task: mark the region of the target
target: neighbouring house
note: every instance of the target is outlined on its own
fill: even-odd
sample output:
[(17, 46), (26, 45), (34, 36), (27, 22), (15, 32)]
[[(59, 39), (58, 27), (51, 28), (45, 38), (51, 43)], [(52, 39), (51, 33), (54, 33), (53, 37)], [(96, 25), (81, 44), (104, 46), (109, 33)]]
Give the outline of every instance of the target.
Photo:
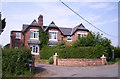
[(39, 52), (40, 52), (39, 44), (40, 46), (41, 42), (39, 40), (39, 28), (42, 28), (43, 31), (48, 31), (49, 33), (49, 40), (48, 45), (53, 46), (58, 44), (63, 41), (65, 41), (69, 44), (70, 44), (74, 41), (78, 39), (78, 37), (81, 37), (86, 36), (89, 31), (89, 30), (84, 27), (82, 23), (78, 25), (73, 28), (62, 27), (58, 27), (53, 21), (47, 26), (44, 26), (43, 23), (43, 17), (44, 16), (40, 15), (39, 14), (38, 21), (34, 20), (31, 24), (27, 25), (29, 24), (23, 24), (22, 29), (21, 31), (11, 31), (10, 40), (10, 47), (13, 48), (18, 48), (22, 46), (24, 46), (28, 48), (31, 48), (32, 52), (31, 50), (31, 54), (34, 54), (35, 56), (35, 58), (40, 58)]

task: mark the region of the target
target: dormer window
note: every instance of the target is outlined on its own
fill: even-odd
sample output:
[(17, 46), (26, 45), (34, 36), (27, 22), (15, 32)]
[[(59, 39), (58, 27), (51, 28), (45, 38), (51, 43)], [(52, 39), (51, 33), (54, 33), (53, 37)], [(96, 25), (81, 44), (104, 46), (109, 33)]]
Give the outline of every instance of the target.
[(16, 33), (16, 39), (21, 39), (21, 33)]
[(67, 41), (72, 41), (72, 37), (71, 36), (67, 36)]
[(39, 33), (37, 29), (30, 29), (30, 39), (38, 39), (38, 37)]
[(78, 38), (85, 37), (87, 36), (87, 33), (78, 33)]

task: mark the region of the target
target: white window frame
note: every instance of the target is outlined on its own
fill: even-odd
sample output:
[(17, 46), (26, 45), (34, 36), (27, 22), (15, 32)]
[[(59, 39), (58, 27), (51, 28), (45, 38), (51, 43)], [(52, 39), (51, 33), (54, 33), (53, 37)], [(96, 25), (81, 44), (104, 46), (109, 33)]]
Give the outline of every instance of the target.
[[(39, 32), (38, 31), (39, 31), (38, 29), (30, 29), (30, 39), (37, 39), (38, 40), (39, 39)], [(38, 38), (31, 38), (31, 31), (37, 31), (38, 32)], [(34, 34), (33, 34), (34, 35)], [(34, 37), (34, 36), (33, 36)]]
[[(39, 45), (33, 45), (35, 44), (31, 45), (30, 44), (30, 48), (32, 48), (31, 50), (31, 54), (38, 55), (39, 55)], [(37, 51), (38, 52), (34, 52), (33, 51), (34, 48), (32, 47), (35, 46), (35, 50), (36, 51), (36, 46), (38, 48)]]
[(50, 39), (50, 37), (49, 37), (49, 41), (58, 41), (58, 31), (49, 31), (49, 35), (50, 35), (50, 32), (56, 32), (56, 39)]
[[(77, 34), (79, 37), (79, 34), (84, 35), (88, 36), (87, 35), (87, 33), (79, 33)], [(84, 37), (86, 36), (81, 36)]]
[[(67, 36), (67, 40), (68, 41), (72, 41), (72, 40), (72, 36)], [(70, 37), (71, 39), (71, 40), (68, 40)]]
[(15, 49), (18, 49), (18, 46), (15, 46)]
[[(17, 39), (21, 39), (21, 33), (17, 32), (16, 31), (16, 37), (15, 38)], [(19, 37), (17, 37), (18, 36), (19, 34)]]

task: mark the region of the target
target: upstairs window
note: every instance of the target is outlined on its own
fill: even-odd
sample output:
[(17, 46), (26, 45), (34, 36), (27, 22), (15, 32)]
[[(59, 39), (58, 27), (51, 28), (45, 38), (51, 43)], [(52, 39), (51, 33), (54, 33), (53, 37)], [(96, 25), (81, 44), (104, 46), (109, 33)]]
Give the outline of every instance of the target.
[(72, 41), (72, 37), (71, 36), (67, 36), (67, 41)]
[(49, 40), (57, 40), (57, 31), (50, 31), (49, 34)]
[(85, 37), (87, 36), (87, 33), (78, 33), (78, 38)]
[(38, 39), (38, 34), (39, 34), (37, 30), (30, 30), (30, 38), (34, 39)]
[(16, 33), (16, 39), (21, 39), (21, 33)]

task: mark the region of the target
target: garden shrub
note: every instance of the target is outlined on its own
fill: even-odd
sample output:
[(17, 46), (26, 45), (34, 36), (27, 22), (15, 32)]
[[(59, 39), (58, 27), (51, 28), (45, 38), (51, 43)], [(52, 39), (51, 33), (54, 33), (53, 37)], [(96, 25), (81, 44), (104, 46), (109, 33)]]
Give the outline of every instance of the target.
[(13, 75), (18, 75), (25, 74), (27, 70), (28, 71), (29, 71), (29, 67), (28, 64), (30, 63), (27, 61), (31, 59), (31, 55), (30, 51), (31, 53), (30, 49), (22, 48), (19, 49), (2, 49), (2, 64), (3, 74), (3, 78), (4, 76)]
[(53, 64), (54, 62), (53, 57), (51, 56), (48, 61), (50, 63), (48, 64)]
[(56, 53), (58, 53), (60, 59), (61, 58), (99, 58), (104, 54), (106, 56), (108, 56), (108, 52), (107, 48), (101, 46), (93, 47), (77, 47), (75, 48), (71, 46), (67, 46), (64, 48), (59, 48), (56, 46), (53, 47), (47, 46), (45, 47), (41, 50), (40, 55), (42, 59), (50, 59), (48, 58), (52, 56)]

